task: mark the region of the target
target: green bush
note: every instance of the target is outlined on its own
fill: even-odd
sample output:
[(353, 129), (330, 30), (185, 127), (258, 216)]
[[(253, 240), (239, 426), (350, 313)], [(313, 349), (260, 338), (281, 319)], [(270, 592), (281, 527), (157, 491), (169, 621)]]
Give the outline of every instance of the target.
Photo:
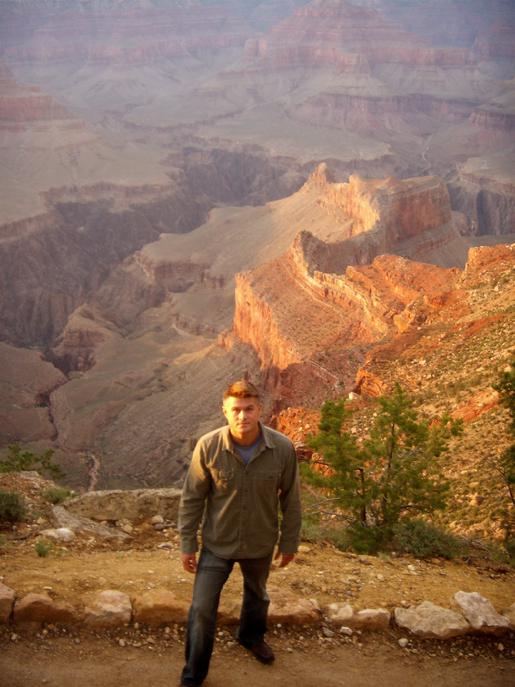
[(439, 557), (451, 559), (463, 553), (464, 546), (454, 535), (424, 521), (415, 519), (399, 522), (393, 529), (392, 547), (398, 552), (411, 554), (417, 558), (426, 558)]
[(50, 448), (40, 454), (35, 454), (29, 451), (23, 451), (19, 444), (8, 445), (7, 454), (0, 456), (0, 473), (25, 471), (30, 470), (35, 470), (39, 472), (46, 472), (55, 478), (61, 478), (65, 475), (62, 470), (52, 459), (54, 451)]
[(43, 497), (48, 501), (53, 504), (57, 504), (61, 503), (65, 500), (73, 495), (73, 493), (70, 489), (62, 487), (51, 487), (43, 492)]
[(20, 494), (11, 492), (0, 491), (0, 523), (8, 522), (11, 523), (19, 522), (23, 520), (26, 514), (26, 508), (24, 499)]
[(47, 557), (50, 552), (52, 548), (52, 543), (47, 540), (42, 539), (37, 542), (34, 547), (36, 552), (38, 556), (43, 557)]
[(338, 547), (351, 549), (357, 553), (362, 554), (376, 554), (385, 547), (386, 532), (383, 527), (366, 526), (358, 522), (354, 522), (343, 531)]

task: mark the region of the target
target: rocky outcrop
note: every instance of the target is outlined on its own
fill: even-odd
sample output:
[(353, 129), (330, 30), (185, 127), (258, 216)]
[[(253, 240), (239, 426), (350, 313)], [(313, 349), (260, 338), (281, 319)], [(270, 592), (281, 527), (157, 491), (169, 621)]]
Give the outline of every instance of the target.
[(324, 362), (322, 353), (348, 346), (368, 345), (387, 335), (404, 331), (414, 324), (420, 324), (434, 310), (438, 310), (444, 297), (458, 277), (458, 271), (410, 261), (402, 257), (382, 254), (423, 235), (430, 237), (436, 228), (449, 226), (451, 217), (448, 196), (444, 185), (438, 179), (367, 181), (352, 176), (348, 184), (330, 184), (324, 167), (320, 167), (306, 185), (306, 191), (316, 185), (320, 193), (318, 207), (340, 220), (342, 241), (338, 233), (326, 241), (305, 230), (299, 233), (289, 251), (279, 259), (236, 276), (234, 335), (257, 351), (263, 369), (282, 373), (291, 366), (302, 366), (296, 374), (319, 375), (336, 379), (341, 378), (342, 372)]
[(485, 235), (492, 234), (496, 235), (511, 234), (515, 232), (515, 194), (514, 155), (510, 151), (484, 157), (470, 158), (458, 168), (457, 178), (450, 183), (450, 191), (453, 207), (463, 213), (467, 218), (467, 233), (474, 235)]
[(342, 238), (347, 239), (366, 232), (369, 235), (376, 231), (381, 233), (381, 253), (392, 249), (395, 243), (436, 229), (451, 222), (451, 213), (449, 197), (445, 184), (437, 177), (425, 177), (399, 180), (392, 177), (378, 180), (362, 179), (356, 175), (350, 175), (348, 184), (331, 183), (328, 179), (326, 166), (321, 164), (306, 183), (316, 185), (321, 192), (318, 202), (329, 214), (343, 216), (350, 221), (350, 228)]
[(75, 515), (101, 521), (114, 521), (125, 519), (135, 522), (150, 518), (158, 513), (167, 519), (176, 520), (179, 500), (181, 491), (177, 489), (164, 489), (112, 490), (89, 492), (67, 502), (66, 509)]
[(274, 68), (304, 66), (332, 66), (342, 71), (354, 71), (367, 70), (369, 65), (392, 63), (419, 65), (461, 66), (473, 63), (473, 54), (467, 48), (434, 48), (395, 24), (386, 20), (377, 9), (363, 7), (344, 1), (325, 0), (321, 2), (313, 2), (296, 10), (293, 15), (274, 27), (261, 39), (247, 45), (247, 55), (270, 63)]
[(16, 81), (8, 68), (0, 62), (0, 130), (21, 131), (28, 125), (36, 123), (42, 124), (47, 121), (64, 120), (59, 125), (64, 128), (86, 128), (86, 122), (75, 117), (61, 104), (52, 96), (43, 92), (37, 86), (22, 86)]

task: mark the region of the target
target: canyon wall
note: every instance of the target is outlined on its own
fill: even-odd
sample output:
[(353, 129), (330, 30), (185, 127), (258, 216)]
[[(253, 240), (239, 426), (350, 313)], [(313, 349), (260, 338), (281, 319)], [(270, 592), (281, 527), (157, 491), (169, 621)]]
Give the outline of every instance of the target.
[(34, 7), (34, 3), (3, 2), (2, 7), (2, 27), (1, 34), (4, 55), (11, 60), (41, 62), (69, 62), (142, 64), (165, 58), (182, 58), (205, 52), (214, 52), (243, 45), (251, 30), (241, 17), (236, 16), (225, 3), (204, 5), (199, 3), (176, 4), (166, 7), (144, 3), (125, 3), (107, 2), (100, 5), (71, 2), (64, 8), (60, 2), (50, 2)]
[(472, 52), (466, 48), (437, 48), (387, 20), (375, 9), (361, 7), (347, 2), (314, 2), (297, 9), (292, 16), (275, 26), (261, 39), (247, 45), (247, 55), (255, 59), (260, 59), (276, 68), (291, 67), (308, 64), (312, 66), (332, 66), (343, 71), (362, 71), (375, 64), (396, 63), (416, 65), (464, 66), (474, 63)]
[(323, 211), (348, 218), (349, 223), (340, 235), (324, 239), (305, 230), (298, 234), (291, 247), (281, 258), (236, 276), (233, 337), (248, 344), (256, 351), (269, 384), (278, 395), (284, 394), (287, 384), (299, 387), (298, 377), (303, 375), (312, 380), (319, 377), (320, 394), (327, 390), (327, 385), (349, 384), (350, 358), (358, 358), (373, 343), (424, 322), (431, 312), (438, 310), (445, 295), (456, 281), (459, 271), (410, 261), (404, 257), (387, 254), (411, 242), (430, 241), (440, 227), (449, 242), (453, 235), (449, 197), (445, 185), (438, 178), (367, 180), (351, 177), (347, 185), (328, 182), (325, 166), (320, 166), (306, 184), (306, 190), (315, 186), (321, 192), (317, 203)]
[[(70, 313), (100, 286), (114, 266), (143, 245), (157, 238), (163, 229), (184, 231), (190, 229), (201, 221), (207, 210), (207, 200), (195, 200), (182, 189), (151, 189), (152, 201), (148, 197), (148, 189), (110, 187), (107, 196), (103, 195), (107, 188), (77, 192), (69, 191), (53, 194), (68, 202), (56, 202), (53, 210), (45, 215), (5, 225), (1, 228), (0, 253), (0, 292), (5, 295), (0, 299), (0, 336), (6, 341), (25, 346), (38, 345), (46, 347), (63, 328)], [(90, 199), (83, 202), (79, 199), (85, 195)], [(98, 192), (98, 200), (92, 200)]]

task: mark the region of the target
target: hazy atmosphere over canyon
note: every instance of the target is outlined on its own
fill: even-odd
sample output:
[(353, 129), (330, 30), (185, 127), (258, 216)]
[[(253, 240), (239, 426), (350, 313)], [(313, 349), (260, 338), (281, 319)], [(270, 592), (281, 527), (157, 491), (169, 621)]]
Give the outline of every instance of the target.
[[(451, 351), (464, 350), (476, 332), (493, 345), (479, 355), (501, 365), (506, 362), (513, 328), (515, 212), (515, 4), (510, 0), (181, 0), (0, 0), (0, 448), (16, 442), (38, 451), (52, 447), (70, 486), (79, 489), (171, 485), (182, 477), (196, 438), (221, 423), (220, 395), (229, 380), (246, 374), (267, 389), (267, 418), (292, 435), (295, 415), (316, 411), (324, 399), (354, 392), (374, 397), (389, 387), (394, 370), (410, 391), (421, 392), (437, 380), (441, 391)], [(431, 365), (435, 355), (432, 381), (414, 368)]]

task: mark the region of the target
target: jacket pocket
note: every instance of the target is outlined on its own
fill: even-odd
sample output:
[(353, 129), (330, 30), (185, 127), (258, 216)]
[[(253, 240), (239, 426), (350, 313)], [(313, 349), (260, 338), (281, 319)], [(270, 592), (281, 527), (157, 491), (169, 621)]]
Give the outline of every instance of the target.
[(227, 469), (220, 469), (212, 468), (212, 477), (213, 481), (216, 491), (225, 491), (229, 490), (232, 486), (234, 481), (234, 471)]

